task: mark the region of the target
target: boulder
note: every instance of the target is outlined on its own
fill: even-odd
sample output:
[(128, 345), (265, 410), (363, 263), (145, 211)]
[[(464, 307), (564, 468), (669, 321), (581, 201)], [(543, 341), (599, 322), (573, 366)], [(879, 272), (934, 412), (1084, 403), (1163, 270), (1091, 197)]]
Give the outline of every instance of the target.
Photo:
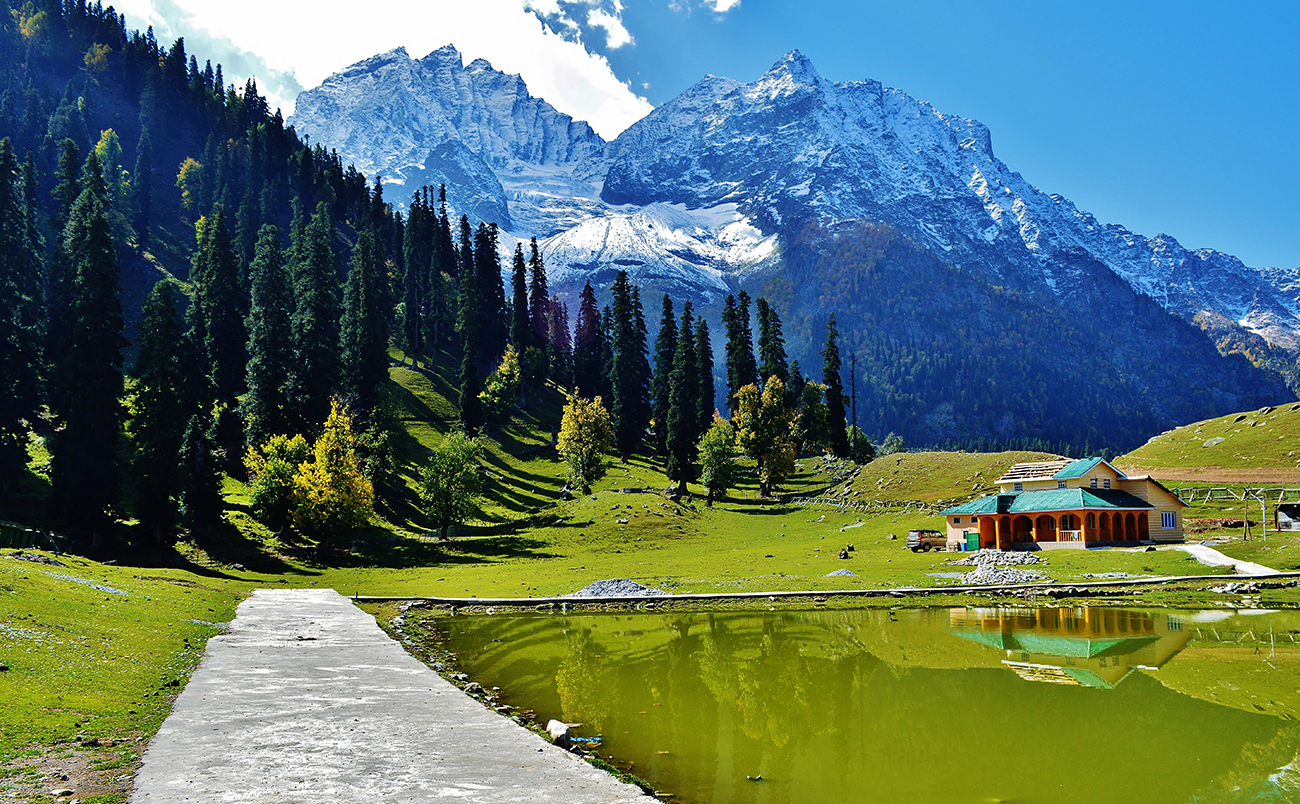
[(552, 719), (547, 724), (547, 730), (554, 744), (560, 747), (567, 749), (571, 748), (570, 729), (568, 725), (557, 720)]

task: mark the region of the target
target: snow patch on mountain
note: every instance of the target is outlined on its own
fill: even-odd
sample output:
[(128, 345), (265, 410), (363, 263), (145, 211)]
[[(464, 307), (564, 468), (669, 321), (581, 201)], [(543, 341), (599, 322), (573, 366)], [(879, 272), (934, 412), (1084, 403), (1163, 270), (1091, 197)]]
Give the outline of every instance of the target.
[(578, 287), (589, 278), (596, 285), (607, 285), (619, 270), (625, 270), (642, 286), (657, 289), (689, 289), (692, 298), (709, 303), (716, 302), (732, 290), (728, 278), (774, 264), (779, 257), (776, 235), (765, 235), (731, 203), (694, 211), (680, 204), (656, 203), (645, 206), (609, 210), (541, 243), (553, 283)]

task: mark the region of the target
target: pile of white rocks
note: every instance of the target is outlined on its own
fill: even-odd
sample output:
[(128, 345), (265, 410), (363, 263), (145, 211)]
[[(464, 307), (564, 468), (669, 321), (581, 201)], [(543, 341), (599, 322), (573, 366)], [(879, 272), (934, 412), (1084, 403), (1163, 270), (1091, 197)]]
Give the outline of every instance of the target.
[(946, 563), (952, 565), (973, 566), (977, 569), (965, 574), (960, 583), (967, 585), (996, 585), (1029, 583), (1045, 580), (1046, 576), (1039, 572), (1013, 568), (1020, 566), (1046, 563), (1034, 553), (1013, 551), (1009, 552), (994, 550), (978, 550), (965, 555), (961, 558)]
[(629, 579), (611, 579), (597, 581), (580, 590), (564, 597), (585, 598), (633, 597), (640, 596), (657, 596), (666, 595), (664, 591), (648, 587)]

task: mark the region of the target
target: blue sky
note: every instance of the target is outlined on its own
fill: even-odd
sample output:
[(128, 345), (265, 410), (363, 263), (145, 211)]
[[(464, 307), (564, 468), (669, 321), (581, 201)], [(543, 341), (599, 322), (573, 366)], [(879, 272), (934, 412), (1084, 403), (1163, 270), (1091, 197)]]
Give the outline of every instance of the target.
[[(1164, 232), (1191, 248), (1210, 247), (1238, 256), (1251, 266), (1300, 267), (1300, 160), (1295, 143), (1300, 117), (1300, 3), (1114, 2), (837, 2), (822, 0), (370, 0), (294, 36), (302, 21), (301, 6), (287, 0), (128, 0), (118, 3), (132, 25), (150, 22), (227, 62), (240, 59), (288, 107), (297, 88), (315, 85), (330, 72), (374, 53), (404, 44), (416, 58), (446, 42), (525, 78), (533, 92), (612, 136), (655, 105), (670, 99), (708, 73), (752, 81), (788, 50), (798, 48), (832, 81), (874, 78), (950, 113), (976, 118), (991, 128), (996, 155), (1042, 190), (1062, 194), (1104, 221), (1120, 223), (1148, 236)], [(246, 31), (249, 11), (269, 21), (257, 32)]]

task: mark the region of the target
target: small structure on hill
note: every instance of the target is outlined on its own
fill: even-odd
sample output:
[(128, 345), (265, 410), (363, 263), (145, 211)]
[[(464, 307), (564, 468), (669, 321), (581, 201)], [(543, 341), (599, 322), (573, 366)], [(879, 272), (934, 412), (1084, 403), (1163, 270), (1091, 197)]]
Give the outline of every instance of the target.
[(1284, 503), (1277, 506), (1276, 511), (1275, 526), (1278, 531), (1292, 530), (1290, 531), (1300, 530), (1300, 503)]
[(1088, 547), (1130, 544), (1182, 542), (1183, 538), (1181, 510), (1188, 505), (1151, 476), (1127, 476), (1102, 458), (1085, 458), (1014, 464), (997, 482), (1002, 491), (946, 510), (948, 542), (961, 544), (968, 549), (1033, 549), (1037, 547)]

